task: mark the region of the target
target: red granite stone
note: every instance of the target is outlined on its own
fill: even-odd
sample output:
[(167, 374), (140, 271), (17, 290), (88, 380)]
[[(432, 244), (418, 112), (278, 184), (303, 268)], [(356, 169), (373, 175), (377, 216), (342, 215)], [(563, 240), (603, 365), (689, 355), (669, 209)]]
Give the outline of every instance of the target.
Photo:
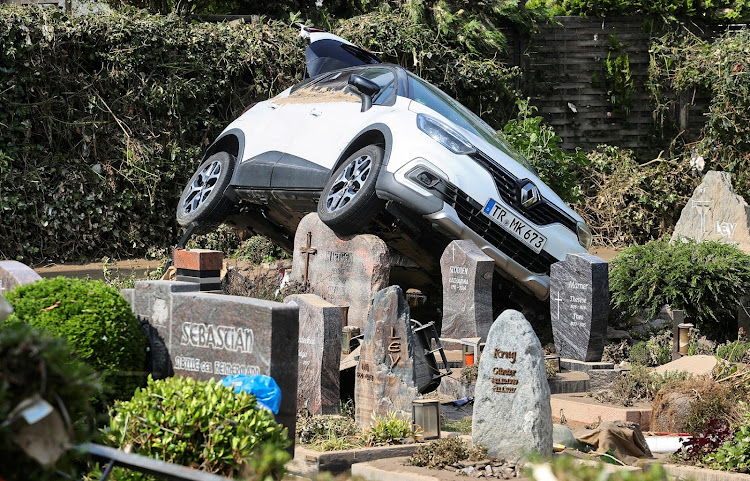
[(221, 251), (202, 249), (175, 249), (174, 254), (174, 266), (178, 269), (185, 269), (199, 271), (221, 270), (223, 261), (223, 254)]

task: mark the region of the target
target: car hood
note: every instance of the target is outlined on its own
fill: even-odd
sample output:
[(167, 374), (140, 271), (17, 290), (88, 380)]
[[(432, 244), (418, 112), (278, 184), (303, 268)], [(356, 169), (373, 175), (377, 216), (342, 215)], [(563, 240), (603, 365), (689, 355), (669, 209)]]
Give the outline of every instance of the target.
[(301, 36), (309, 42), (306, 52), (306, 58), (307, 76), (314, 77), (339, 69), (356, 66), (381, 63), (382, 61), (378, 56), (366, 50), (356, 46), (342, 38), (329, 33), (306, 27), (302, 27)]

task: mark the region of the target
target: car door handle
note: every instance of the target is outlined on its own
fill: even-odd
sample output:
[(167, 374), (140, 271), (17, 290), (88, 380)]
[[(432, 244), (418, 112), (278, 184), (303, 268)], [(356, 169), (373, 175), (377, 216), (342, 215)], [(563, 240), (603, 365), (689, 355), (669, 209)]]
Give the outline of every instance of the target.
[(316, 117), (318, 117), (322, 115), (322, 111), (321, 111), (317, 109), (314, 109), (310, 111), (310, 114)]

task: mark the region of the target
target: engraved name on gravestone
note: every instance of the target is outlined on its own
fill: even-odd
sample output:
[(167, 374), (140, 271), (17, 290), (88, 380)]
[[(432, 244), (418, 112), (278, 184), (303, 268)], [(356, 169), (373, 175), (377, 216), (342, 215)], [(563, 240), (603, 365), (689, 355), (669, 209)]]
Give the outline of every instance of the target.
[(503, 458), (516, 463), (520, 458), (533, 452), (549, 457), (552, 453), (552, 433), (553, 427), (550, 403), (550, 393), (541, 345), (531, 325), (521, 313), (513, 310), (506, 310), (494, 322), (487, 337), (486, 346), (479, 362), (472, 420), (472, 443), (487, 446), (489, 456)]
[(293, 434), (296, 416), (298, 352), (298, 307), (294, 305), (243, 297), (198, 292), (198, 283), (159, 281), (139, 281), (133, 290), (123, 290), (123, 294), (131, 303), (134, 313), (139, 317), (147, 319), (165, 341), (175, 374), (192, 377), (200, 380), (217, 379), (236, 374), (262, 374), (272, 377), (280, 387), (282, 394), (281, 406), (277, 418)]
[(284, 302), (296, 304), (299, 308), (299, 332), (297, 409), (306, 409), (312, 415), (339, 413), (340, 395), (339, 371), (340, 365), (342, 326), (342, 309), (313, 294), (296, 294), (285, 297)]
[[(440, 260), (443, 282), (443, 312), (441, 337), (457, 339), (479, 337), (485, 339), (493, 322), (492, 311), (492, 281), (495, 263), (490, 257), (485, 254), (471, 240), (460, 240), (451, 242), (445, 250)], [(443, 343), (444, 349), (460, 349), (460, 344), (452, 343)]]
[(12, 290), (19, 285), (30, 284), (42, 279), (39, 275), (29, 267), (22, 263), (12, 260), (0, 261), (0, 295), (4, 295), (8, 291)]
[(347, 325), (363, 328), (366, 323), (372, 300), (376, 292), (388, 286), (390, 271), (390, 257), (386, 243), (376, 236), (368, 234), (340, 237), (322, 222), (315, 213), (304, 216), (298, 227), (295, 236), (292, 273), (292, 279), (302, 282), (306, 279), (309, 283), (311, 292), (336, 305), (348, 307)]
[(550, 276), (550, 308), (554, 342), (560, 357), (581, 361), (596, 362), (601, 360), (607, 328), (610, 296), (609, 292), (608, 263), (598, 257), (587, 254), (568, 254), (565, 260), (552, 264)]
[(384, 416), (390, 411), (405, 419), (411, 419), (411, 402), (418, 397), (418, 390), (415, 383), (413, 354), (414, 344), (408, 337), (412, 335), (409, 327), (410, 319), (409, 307), (399, 286), (392, 286), (378, 292), (375, 296), (370, 316), (364, 328), (363, 337), (360, 349), (360, 359), (355, 376), (355, 420), (362, 430), (371, 424), (373, 414)]

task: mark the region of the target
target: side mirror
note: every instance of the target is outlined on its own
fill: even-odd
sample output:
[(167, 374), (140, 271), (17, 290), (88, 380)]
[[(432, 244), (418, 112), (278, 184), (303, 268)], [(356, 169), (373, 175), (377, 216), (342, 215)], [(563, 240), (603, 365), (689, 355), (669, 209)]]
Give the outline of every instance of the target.
[(348, 80), (348, 84), (358, 91), (361, 95), (362, 99), (362, 107), (361, 111), (364, 112), (370, 109), (372, 105), (372, 96), (379, 92), (380, 88), (375, 82), (358, 75), (351, 75)]

